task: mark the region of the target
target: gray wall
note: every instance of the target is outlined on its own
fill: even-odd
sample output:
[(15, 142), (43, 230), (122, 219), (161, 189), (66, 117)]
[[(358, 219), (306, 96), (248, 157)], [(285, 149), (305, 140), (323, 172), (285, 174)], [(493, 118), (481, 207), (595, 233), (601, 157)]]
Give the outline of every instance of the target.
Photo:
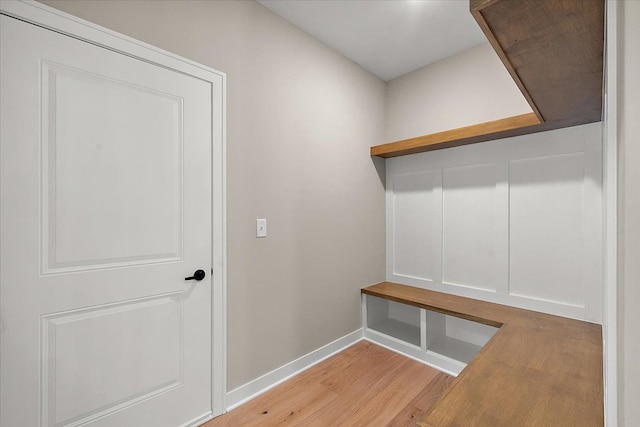
[(618, 123), (619, 163), (618, 258), (619, 266), (618, 307), (619, 409), (619, 420), (622, 427), (640, 426), (640, 333), (638, 329), (640, 325), (640, 137), (640, 37), (640, 1), (626, 1), (621, 3), (618, 12), (620, 29), (618, 51)]
[(457, 128), (532, 112), (531, 108), (490, 44), (486, 42), (389, 81), (387, 86), (386, 138), (389, 142)]
[[(228, 167), (228, 386), (230, 390), (361, 327), (358, 289), (384, 279), (384, 188), (377, 169), (368, 154), (369, 146), (383, 142), (385, 83), (253, 1), (44, 1), (51, 6), (223, 71), (228, 75), (227, 163)], [(255, 239), (255, 218), (268, 218), (268, 238)]]

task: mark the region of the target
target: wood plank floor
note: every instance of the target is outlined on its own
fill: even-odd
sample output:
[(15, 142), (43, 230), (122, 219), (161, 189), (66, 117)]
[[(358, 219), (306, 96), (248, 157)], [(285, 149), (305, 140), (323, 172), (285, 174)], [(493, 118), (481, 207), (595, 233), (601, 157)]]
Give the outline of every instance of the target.
[(315, 366), (242, 406), (203, 425), (202, 427), (237, 426), (376, 426), (415, 426), (420, 417), (428, 411), (448, 387), (453, 378), (432, 368), (366, 341), (362, 341)]

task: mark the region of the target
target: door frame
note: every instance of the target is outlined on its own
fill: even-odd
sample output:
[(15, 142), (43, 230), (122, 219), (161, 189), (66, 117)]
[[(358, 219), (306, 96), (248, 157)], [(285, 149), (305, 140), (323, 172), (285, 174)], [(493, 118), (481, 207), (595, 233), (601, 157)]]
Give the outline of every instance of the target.
[[(227, 328), (226, 301), (227, 293), (226, 214), (226, 74), (214, 69), (108, 29), (45, 5), (34, 1), (24, 0), (12, 1), (0, 0), (0, 13), (86, 42), (98, 46), (203, 80), (210, 83), (212, 92), (212, 248), (212, 317), (211, 381), (212, 387), (211, 394), (212, 398), (210, 419), (226, 411)], [(208, 420), (199, 419), (198, 424)]]
[(620, 3), (614, 0), (607, 0), (605, 10), (605, 55), (604, 59), (605, 73), (604, 79), (603, 154), (603, 216), (604, 220), (603, 259), (604, 270), (603, 281), (603, 353), (605, 426), (614, 427), (618, 426), (618, 358), (617, 354), (618, 342), (618, 239), (618, 120), (617, 108), (618, 104), (618, 42)]

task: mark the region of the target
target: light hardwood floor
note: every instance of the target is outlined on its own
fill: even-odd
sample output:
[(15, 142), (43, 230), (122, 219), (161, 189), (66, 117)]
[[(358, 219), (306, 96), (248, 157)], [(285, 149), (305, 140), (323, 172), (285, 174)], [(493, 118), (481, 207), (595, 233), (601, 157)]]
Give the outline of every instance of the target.
[(205, 424), (200, 427), (237, 426), (316, 426), (320, 427), (335, 426), (415, 426), (420, 417), (427, 412), (446, 389), (453, 378), (432, 368), (366, 341), (362, 341), (304, 372), (240, 407)]

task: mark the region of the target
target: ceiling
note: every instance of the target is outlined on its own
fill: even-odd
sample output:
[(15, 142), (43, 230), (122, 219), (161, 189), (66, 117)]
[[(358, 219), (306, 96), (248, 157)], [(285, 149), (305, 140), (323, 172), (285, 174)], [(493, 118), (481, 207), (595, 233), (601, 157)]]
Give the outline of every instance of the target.
[(262, 4), (301, 29), (352, 60), (382, 79), (387, 81), (486, 41), (485, 37), (469, 11), (469, 0), (257, 0)]

